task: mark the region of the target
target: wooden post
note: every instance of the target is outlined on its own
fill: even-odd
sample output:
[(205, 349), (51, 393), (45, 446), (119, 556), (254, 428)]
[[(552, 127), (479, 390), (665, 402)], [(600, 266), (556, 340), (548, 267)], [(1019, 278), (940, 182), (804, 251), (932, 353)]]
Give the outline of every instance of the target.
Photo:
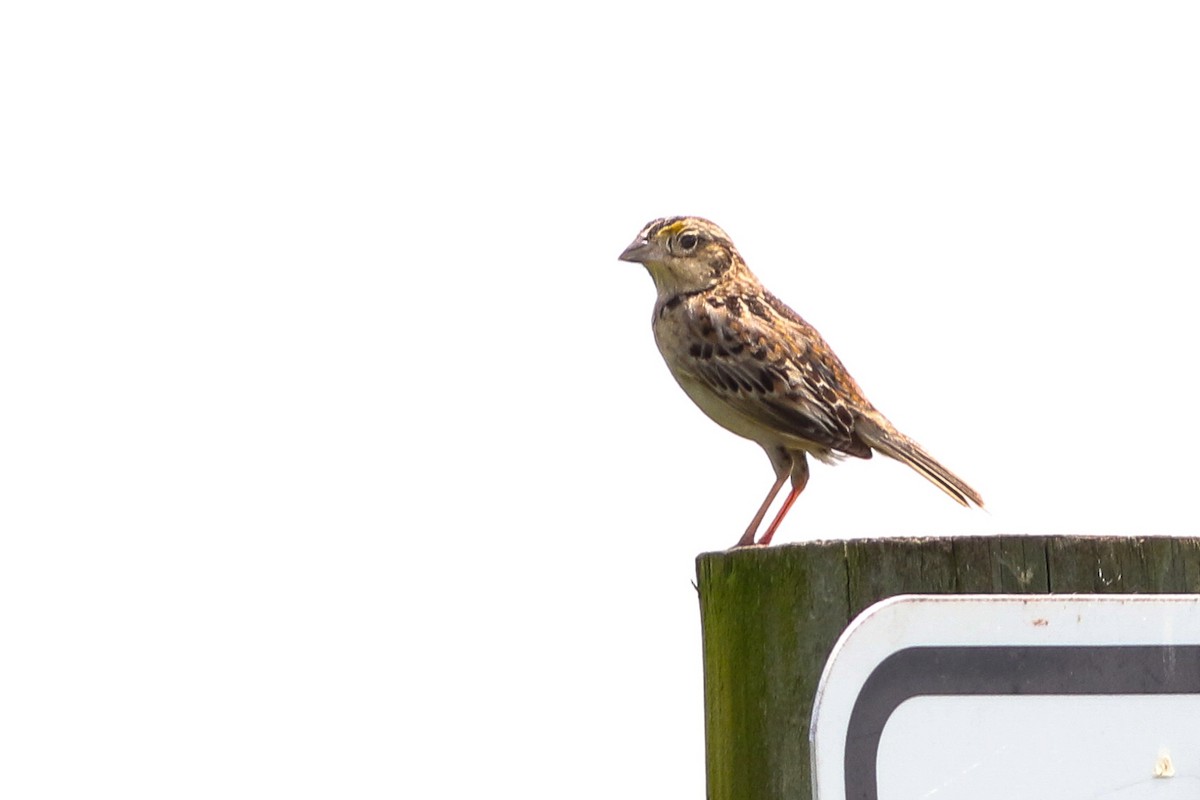
[(708, 800), (810, 800), (809, 724), (817, 682), (834, 643), (847, 623), (862, 610), (883, 598), (906, 593), (1018, 594), (1032, 593), (1200, 593), (1200, 539), (1007, 536), (829, 541), (701, 554), (697, 562), (703, 636)]

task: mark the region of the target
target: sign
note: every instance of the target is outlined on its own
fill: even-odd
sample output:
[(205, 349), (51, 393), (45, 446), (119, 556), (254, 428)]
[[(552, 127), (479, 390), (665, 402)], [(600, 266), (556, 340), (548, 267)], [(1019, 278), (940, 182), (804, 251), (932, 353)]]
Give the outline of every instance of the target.
[(1097, 595), (1006, 596), (942, 595), (893, 597), (866, 610), (845, 630), (828, 659), (816, 696), (811, 729), (814, 796), (819, 800), (1080, 800), (1084, 798), (1169, 800), (1200, 797), (1200, 595)]

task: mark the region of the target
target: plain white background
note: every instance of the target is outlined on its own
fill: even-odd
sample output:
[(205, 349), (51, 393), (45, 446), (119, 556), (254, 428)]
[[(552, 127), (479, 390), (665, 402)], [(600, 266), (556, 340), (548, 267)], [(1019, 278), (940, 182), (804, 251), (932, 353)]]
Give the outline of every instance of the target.
[(1200, 258), (1200, 12), (1192, 2), (1039, 2), (491, 4), (9, 2), (0, 13), (0, 788), (5, 797), (703, 797), (700, 641), (692, 558), (736, 541), (772, 479), (761, 450), (711, 425), (674, 385), (650, 339), (651, 284), (643, 269), (615, 258), (650, 218), (699, 213), (724, 226), (765, 283), (824, 333), (878, 408), (985, 495), (988, 512), (962, 510), (904, 466), (881, 459), (816, 468), (777, 541), (862, 535), (1030, 533), (1195, 534), (1195, 271)]

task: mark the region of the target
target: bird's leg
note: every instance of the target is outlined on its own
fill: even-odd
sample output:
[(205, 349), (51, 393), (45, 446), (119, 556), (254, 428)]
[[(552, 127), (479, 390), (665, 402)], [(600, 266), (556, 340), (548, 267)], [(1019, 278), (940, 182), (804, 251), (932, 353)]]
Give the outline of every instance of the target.
[(776, 531), (792, 505), (804, 489), (808, 481), (809, 475), (809, 470), (806, 457), (802, 452), (798, 459), (794, 460), (792, 470), (792, 488), (777, 515), (757, 544), (765, 546), (769, 545)]
[(787, 472), (783, 472), (778, 477), (744, 534), (734, 547), (741, 547), (753, 545), (756, 532), (770, 506), (780, 490), (787, 477)]
[(777, 478), (747, 529), (734, 547), (741, 547), (754, 545), (754, 537), (766, 513), (776, 497), (787, 477), (793, 468), (793, 457), (783, 448), (773, 449), (765, 448)]

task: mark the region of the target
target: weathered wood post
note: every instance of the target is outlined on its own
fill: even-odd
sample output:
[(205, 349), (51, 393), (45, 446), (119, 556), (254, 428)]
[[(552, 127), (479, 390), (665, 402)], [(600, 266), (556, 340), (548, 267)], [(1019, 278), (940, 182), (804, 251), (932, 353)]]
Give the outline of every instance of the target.
[(808, 800), (812, 796), (809, 769), (809, 725), (814, 695), (826, 659), (845, 625), (862, 610), (884, 598), (907, 593), (1016, 594), (1039, 593), (1200, 593), (1200, 539), (1011, 536), (830, 541), (702, 554), (697, 561), (703, 635), (708, 800)]

